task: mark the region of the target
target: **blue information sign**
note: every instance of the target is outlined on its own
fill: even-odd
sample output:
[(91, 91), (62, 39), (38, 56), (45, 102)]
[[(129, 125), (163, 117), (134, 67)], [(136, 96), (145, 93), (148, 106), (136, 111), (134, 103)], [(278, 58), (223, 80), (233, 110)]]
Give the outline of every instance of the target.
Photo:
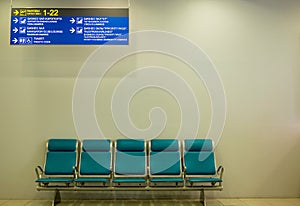
[(13, 45), (101, 45), (105, 44), (116, 45), (128, 45), (129, 21), (129, 11), (127, 8), (115, 9), (92, 9), (60, 8), (12, 8), (11, 13), (11, 19), (10, 44)]

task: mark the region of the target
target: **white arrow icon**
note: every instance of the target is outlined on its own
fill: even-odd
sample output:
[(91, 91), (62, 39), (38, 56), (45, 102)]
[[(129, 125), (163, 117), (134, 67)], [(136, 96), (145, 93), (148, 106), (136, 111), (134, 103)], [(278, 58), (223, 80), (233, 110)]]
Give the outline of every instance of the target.
[(18, 41), (18, 40), (19, 39), (15, 38), (12, 40), (15, 45)]
[(76, 30), (72, 27), (70, 30), (71, 33), (73, 34)]
[(17, 19), (19, 18), (14, 18), (13, 21), (16, 25), (17, 24), (19, 20)]
[(14, 33), (17, 33), (18, 31), (19, 30), (15, 27), (13, 30)]
[(73, 24), (74, 24), (76, 20), (73, 18), (69, 21)]

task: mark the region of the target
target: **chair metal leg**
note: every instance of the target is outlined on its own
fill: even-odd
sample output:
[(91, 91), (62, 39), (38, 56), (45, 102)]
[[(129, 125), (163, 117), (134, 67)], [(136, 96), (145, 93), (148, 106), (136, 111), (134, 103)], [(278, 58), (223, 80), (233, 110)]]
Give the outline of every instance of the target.
[(59, 190), (55, 190), (55, 196), (53, 201), (52, 206), (55, 206), (61, 202), (61, 198), (60, 191)]
[(201, 190), (200, 191), (200, 205), (202, 206), (206, 206), (206, 199), (205, 194), (203, 189)]

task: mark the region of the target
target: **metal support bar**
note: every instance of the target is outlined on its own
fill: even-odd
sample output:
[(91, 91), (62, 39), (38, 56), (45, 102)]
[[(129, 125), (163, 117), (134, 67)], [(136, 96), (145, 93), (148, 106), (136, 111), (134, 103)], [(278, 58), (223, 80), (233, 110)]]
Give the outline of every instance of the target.
[(204, 189), (200, 190), (200, 206), (206, 206), (206, 200), (204, 190), (202, 190)]
[(52, 206), (55, 206), (61, 202), (61, 198), (60, 191), (59, 190), (55, 190), (55, 195)]
[(74, 186), (66, 187), (50, 186), (44, 187), (46, 186), (41, 187), (37, 186), (37, 190), (40, 191), (53, 191), (57, 190), (62, 191), (198, 191), (203, 190), (218, 191), (222, 191), (224, 187), (220, 187), (216, 185), (217, 186), (209, 186), (203, 187), (205, 186), (196, 187), (198, 186), (190, 187), (173, 187), (175, 186), (169, 187), (152, 187), (148, 186), (138, 187), (112, 187), (114, 186), (106, 187), (76, 187), (78, 186), (72, 187)]

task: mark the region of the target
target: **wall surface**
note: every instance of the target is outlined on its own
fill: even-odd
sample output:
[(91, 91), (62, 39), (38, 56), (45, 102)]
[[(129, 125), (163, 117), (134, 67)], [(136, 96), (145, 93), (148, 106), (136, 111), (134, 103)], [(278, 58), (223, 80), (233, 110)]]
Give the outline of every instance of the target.
[[(209, 194), (216, 197), (300, 197), (300, 70), (299, 66), (300, 2), (296, 0), (257, 0), (253, 1), (239, 0), (131, 0), (130, 9), (130, 28), (131, 32), (145, 30), (160, 30), (177, 34), (191, 41), (205, 52), (214, 64), (224, 86), (227, 102), (227, 111), (226, 122), (222, 136), (216, 148), (218, 162), (225, 167), (224, 181), (224, 191)], [(1, 114), (0, 121), (0, 160), (1, 164), (0, 181), (0, 199), (29, 199), (52, 198), (51, 193), (39, 193), (35, 191), (35, 166), (43, 163), (45, 141), (50, 137), (77, 137), (77, 132), (73, 122), (72, 105), (73, 90), (76, 78), (86, 60), (98, 47), (94, 46), (43, 46), (15, 47), (9, 46), (10, 16), (11, 0), (0, 0), (0, 60), (1, 64), (0, 75)], [(116, 63), (106, 75), (98, 89), (95, 99), (95, 108), (100, 128), (106, 137), (115, 138), (124, 137), (114, 124), (110, 107), (112, 94), (116, 86), (124, 76), (138, 68), (149, 66), (167, 67), (189, 83), (199, 104), (201, 123), (197, 136), (202, 138), (207, 134), (213, 112), (210, 106), (210, 100), (203, 81), (195, 76), (188, 65), (170, 56), (153, 52), (146, 52), (129, 56)], [(177, 135), (181, 119), (179, 104), (171, 94), (159, 88), (147, 88), (138, 92), (130, 102), (129, 111), (133, 123), (140, 129), (148, 128), (151, 123), (148, 116), (150, 109), (156, 107), (161, 107), (168, 118), (164, 131), (158, 137), (163, 138), (171, 138)], [(29, 1), (13, 1), (13, 6), (81, 7), (127, 7), (127, 1), (114, 1), (114, 6), (104, 1), (100, 4), (98, 0), (84, 1)], [(161, 195), (157, 193), (141, 193), (131, 194), (134, 199)], [(106, 193), (107, 197), (128, 197), (128, 193)], [(173, 193), (179, 197), (198, 195), (194, 193)]]

